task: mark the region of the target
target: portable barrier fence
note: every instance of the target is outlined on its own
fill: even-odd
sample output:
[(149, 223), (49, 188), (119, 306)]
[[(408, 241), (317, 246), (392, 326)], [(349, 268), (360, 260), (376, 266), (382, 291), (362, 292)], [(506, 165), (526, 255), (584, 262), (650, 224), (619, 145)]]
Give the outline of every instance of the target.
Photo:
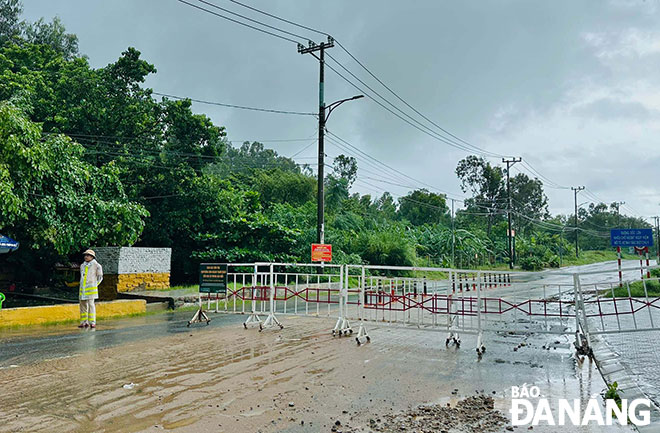
[(271, 326), (284, 327), (276, 316), (283, 315), (307, 315), (321, 317), (329, 317), (338, 315), (334, 310), (338, 308), (344, 268), (339, 265), (280, 263), (255, 263), (249, 264), (242, 263), (238, 264), (228, 264), (227, 294), (221, 305), (216, 302), (216, 311), (249, 314), (244, 324), (245, 328), (253, 324), (258, 325), (260, 331)]
[[(651, 275), (651, 271), (660, 267), (641, 264), (639, 267), (632, 267), (622, 270), (628, 277), (619, 279), (618, 270), (608, 271), (583, 272), (575, 275), (578, 311), (578, 327), (579, 335), (576, 344), (590, 347), (592, 337), (600, 335), (613, 334), (619, 334), (656, 331), (660, 330), (660, 296), (657, 289), (660, 284), (659, 278)], [(585, 286), (593, 289), (585, 290)], [(594, 280), (599, 283), (590, 283)]]
[[(239, 263), (228, 265), (227, 296), (215, 301), (215, 311), (248, 314), (243, 326), (258, 325), (260, 331), (273, 326), (284, 327), (277, 316), (297, 315), (332, 318), (337, 320), (331, 334), (340, 336), (354, 333), (351, 323), (360, 323), (355, 337), (358, 344), (370, 340), (367, 330), (368, 323), (435, 331), (446, 332), (445, 345), (461, 346), (461, 334), (473, 334), (477, 337), (476, 352), (481, 357), (485, 351), (484, 333), (501, 332), (513, 333), (576, 334), (576, 347), (589, 346), (591, 335), (608, 333), (658, 330), (659, 318), (655, 316), (660, 305), (660, 298), (648, 296), (647, 283), (656, 279), (639, 279), (640, 267), (624, 269), (628, 278), (623, 285), (627, 292), (618, 287), (618, 269), (595, 272), (571, 273), (553, 272), (551, 278), (542, 273), (447, 269), (448, 268), (280, 263)], [(645, 296), (632, 296), (639, 293), (640, 283)]]

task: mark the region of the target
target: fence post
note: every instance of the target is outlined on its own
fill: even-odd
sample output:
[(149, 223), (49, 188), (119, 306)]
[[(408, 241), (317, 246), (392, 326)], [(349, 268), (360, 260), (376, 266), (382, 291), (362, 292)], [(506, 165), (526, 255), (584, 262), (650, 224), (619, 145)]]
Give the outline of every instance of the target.
[(358, 298), (358, 316), (360, 324), (356, 338), (356, 341), (359, 347), (361, 343), (360, 339), (365, 338), (367, 342), (370, 342), (370, 338), (367, 333), (366, 329), (364, 325), (365, 317), (364, 318), (365, 309), (364, 309), (366, 301), (365, 297), (366, 293), (366, 278), (365, 267), (366, 266), (362, 265), (361, 270), (361, 279), (360, 290)]
[[(249, 324), (254, 323), (258, 323), (261, 331), (262, 326), (261, 319), (257, 313), (256, 298), (257, 289), (258, 282), (258, 264), (254, 263), (252, 282), (250, 289), (250, 293), (251, 313), (243, 324), (244, 328), (247, 329)], [(242, 310), (245, 311), (245, 297), (244, 295), (243, 300)], [(244, 294), (245, 292), (245, 286), (241, 289)]]
[(275, 292), (274, 269), (274, 264), (270, 262), (269, 271), (269, 276), (270, 280), (269, 282), (270, 294), (269, 298), (270, 302), (270, 312), (267, 318), (262, 325), (260, 323), (260, 331), (264, 328), (274, 326), (278, 326), (282, 330), (283, 326), (275, 316)]
[(366, 303), (366, 278), (365, 269), (362, 265), (361, 272), (361, 277), (360, 290), (358, 298), (358, 317), (360, 321), (364, 320), (364, 307)]
[[(581, 326), (585, 339), (586, 337), (587, 348), (591, 348), (591, 344), (587, 319), (586, 311), (582, 294), (579, 276), (577, 273), (573, 274), (574, 278), (574, 294), (575, 298), (576, 320), (576, 332), (579, 332)], [(582, 324), (580, 321), (579, 315), (581, 310), (582, 314)], [(582, 346), (580, 343), (580, 347)]]
[(480, 270), (477, 274), (477, 284), (476, 288), (477, 294), (477, 330), (478, 334), (476, 352), (480, 359), (485, 351), (485, 346), (483, 345), (482, 322), (482, 308), (481, 304), (482, 302), (481, 298), (482, 280), (483, 278)]
[(345, 320), (343, 308), (344, 298), (344, 275), (345, 277), (344, 268), (345, 265), (340, 265), (339, 274), (340, 281), (339, 284), (339, 294), (338, 298), (339, 310), (338, 318), (335, 326), (332, 331), (333, 336), (337, 335), (341, 336), (345, 330), (344, 328), (346, 323)]
[(274, 279), (274, 267), (273, 263), (271, 263), (269, 268), (270, 290), (270, 313), (271, 315), (275, 313), (274, 302), (274, 292), (275, 288)]
[[(579, 310), (577, 286), (578, 288), (578, 276), (574, 272), (573, 276), (574, 292), (574, 300), (575, 318), (576, 340), (576, 345), (578, 345), (582, 342), (580, 340), (579, 342), (577, 337), (580, 331)], [(561, 294), (560, 299), (561, 301)]]

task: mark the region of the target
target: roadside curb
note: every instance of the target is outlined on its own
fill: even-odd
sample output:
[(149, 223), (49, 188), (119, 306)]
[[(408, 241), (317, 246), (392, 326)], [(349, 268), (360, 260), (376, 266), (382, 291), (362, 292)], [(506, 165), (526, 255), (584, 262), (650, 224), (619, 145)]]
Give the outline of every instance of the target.
[[(0, 328), (18, 326), (42, 325), (60, 322), (77, 321), (79, 318), (79, 305), (77, 304), (66, 304), (47, 306), (42, 306), (9, 308), (0, 310)], [(96, 303), (97, 319), (103, 319), (113, 317), (127, 316), (146, 312), (146, 300), (115, 300), (117, 301), (101, 302)]]

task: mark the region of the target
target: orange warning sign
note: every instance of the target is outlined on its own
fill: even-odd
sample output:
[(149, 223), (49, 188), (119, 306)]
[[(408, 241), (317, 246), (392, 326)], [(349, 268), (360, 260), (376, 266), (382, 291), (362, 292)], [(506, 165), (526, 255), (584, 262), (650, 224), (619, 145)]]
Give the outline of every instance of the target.
[(332, 262), (332, 244), (311, 244), (311, 262)]

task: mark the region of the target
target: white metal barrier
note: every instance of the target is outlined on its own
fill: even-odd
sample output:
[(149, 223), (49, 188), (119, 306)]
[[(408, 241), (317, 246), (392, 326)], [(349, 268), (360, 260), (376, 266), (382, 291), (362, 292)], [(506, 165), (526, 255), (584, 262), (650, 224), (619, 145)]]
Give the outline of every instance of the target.
[[(369, 323), (447, 332), (446, 345), (461, 346), (460, 334), (473, 334), (477, 336), (476, 351), (480, 357), (485, 351), (484, 332), (540, 333), (562, 335), (578, 333), (576, 344), (583, 345), (582, 335), (589, 344), (589, 336), (603, 333), (659, 330), (660, 317), (654, 317), (660, 307), (660, 298), (650, 296), (634, 297), (629, 290), (626, 296), (615, 296), (618, 269), (604, 272), (576, 273), (553, 272), (551, 279), (542, 273), (450, 269), (446, 268), (282, 263), (244, 263), (228, 265), (228, 290), (222, 306), (216, 301), (216, 311), (249, 314), (243, 326), (257, 324), (260, 330), (274, 326), (284, 327), (277, 316), (296, 315), (338, 318), (332, 333), (339, 336), (353, 334), (352, 322), (360, 323), (356, 338), (358, 344), (371, 340), (366, 330)], [(640, 272), (638, 267), (623, 270)], [(626, 288), (631, 285), (631, 280), (625, 282)], [(640, 280), (645, 287), (648, 280)], [(643, 320), (639, 318), (641, 314), (647, 314)]]
[[(575, 284), (577, 288), (577, 301), (579, 313), (577, 322), (580, 333), (584, 336), (586, 345), (590, 347), (592, 336), (610, 334), (649, 332), (660, 330), (660, 294), (650, 294), (649, 285), (659, 286), (660, 281), (659, 277), (649, 277), (651, 271), (659, 266), (642, 266), (623, 269), (621, 271), (636, 274), (642, 272), (633, 278), (623, 278), (618, 282), (618, 270), (586, 272), (575, 275)], [(585, 281), (597, 279), (600, 283), (587, 283), (593, 290), (585, 290)]]

